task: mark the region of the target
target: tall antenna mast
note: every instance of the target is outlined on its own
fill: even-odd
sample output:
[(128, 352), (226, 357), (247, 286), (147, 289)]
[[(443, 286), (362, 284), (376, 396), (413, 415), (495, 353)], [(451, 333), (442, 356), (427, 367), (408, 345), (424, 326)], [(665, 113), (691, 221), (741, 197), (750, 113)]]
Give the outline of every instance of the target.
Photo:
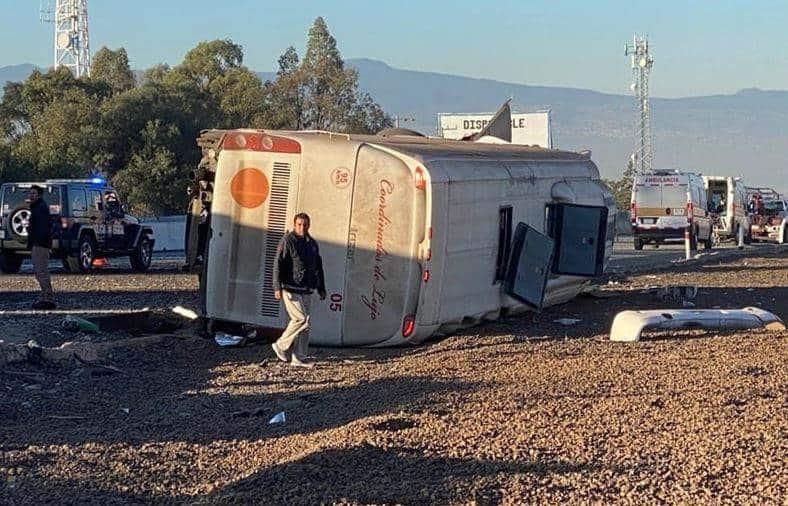
[(41, 22), (54, 22), (54, 68), (64, 66), (70, 69), (73, 75), (77, 78), (90, 75), (90, 57), (88, 27), (88, 21), (87, 0), (55, 0), (54, 11), (51, 7), (51, 1), (41, 1)]
[(632, 79), (631, 89), (635, 95), (638, 114), (635, 130), (635, 150), (633, 154), (633, 158), (636, 174), (652, 171), (653, 155), (649, 100), (649, 77), (654, 61), (649, 52), (648, 38), (635, 36), (632, 43), (625, 46), (625, 55), (630, 56), (632, 72)]

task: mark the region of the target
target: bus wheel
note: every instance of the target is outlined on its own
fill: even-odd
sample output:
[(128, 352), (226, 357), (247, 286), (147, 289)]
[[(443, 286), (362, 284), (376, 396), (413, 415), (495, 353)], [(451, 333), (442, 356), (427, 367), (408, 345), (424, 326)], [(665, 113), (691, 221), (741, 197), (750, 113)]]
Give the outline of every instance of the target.
[(634, 238), (634, 249), (637, 250), (642, 250), (643, 248), (643, 244), (642, 240), (636, 238), (635, 240)]

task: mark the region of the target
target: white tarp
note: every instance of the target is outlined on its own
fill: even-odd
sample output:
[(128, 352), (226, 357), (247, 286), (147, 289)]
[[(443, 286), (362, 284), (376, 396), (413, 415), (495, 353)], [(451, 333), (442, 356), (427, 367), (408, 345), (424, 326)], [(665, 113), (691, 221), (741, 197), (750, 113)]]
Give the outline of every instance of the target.
[[(528, 113), (512, 113), (512, 144), (535, 145), (547, 148), (553, 148), (551, 131), (550, 110)], [(439, 135), (444, 138), (451, 139), (459, 139), (482, 130), (487, 123), (492, 119), (494, 113), (477, 113), (465, 114), (445, 113), (439, 115)]]

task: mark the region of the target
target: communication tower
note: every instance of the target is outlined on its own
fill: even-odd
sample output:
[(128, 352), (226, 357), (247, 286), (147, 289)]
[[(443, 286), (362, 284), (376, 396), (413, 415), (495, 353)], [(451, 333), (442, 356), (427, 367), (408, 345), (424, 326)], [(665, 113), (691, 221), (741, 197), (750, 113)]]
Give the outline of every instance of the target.
[(90, 76), (90, 57), (89, 44), (87, 0), (55, 0), (55, 5), (53, 10), (51, 1), (41, 0), (41, 21), (54, 23), (54, 68), (64, 66), (70, 69), (75, 77)]
[(648, 38), (634, 36), (633, 41), (625, 46), (625, 55), (630, 57), (632, 72), (632, 80), (631, 89), (636, 99), (637, 111), (637, 119), (635, 129), (635, 150), (632, 156), (635, 167), (636, 173), (648, 172), (652, 169), (653, 157), (653, 149), (651, 131), (649, 96), (649, 77), (654, 61), (649, 52)]

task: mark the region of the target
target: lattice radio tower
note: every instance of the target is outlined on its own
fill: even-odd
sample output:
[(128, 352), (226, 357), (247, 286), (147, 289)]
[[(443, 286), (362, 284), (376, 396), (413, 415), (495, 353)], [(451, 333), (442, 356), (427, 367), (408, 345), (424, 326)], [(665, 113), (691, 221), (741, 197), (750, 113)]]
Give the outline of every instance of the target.
[(636, 146), (633, 156), (636, 173), (643, 173), (651, 171), (653, 160), (653, 151), (649, 99), (649, 78), (654, 61), (649, 52), (648, 38), (635, 36), (632, 43), (628, 43), (625, 48), (625, 55), (630, 57), (633, 81), (631, 87), (636, 99), (638, 117), (635, 129), (635, 142)]
[(41, 21), (54, 23), (54, 68), (64, 66), (69, 68), (75, 77), (90, 76), (90, 57), (88, 27), (88, 21), (87, 0), (55, 0), (55, 6), (53, 10), (51, 0), (41, 0)]

